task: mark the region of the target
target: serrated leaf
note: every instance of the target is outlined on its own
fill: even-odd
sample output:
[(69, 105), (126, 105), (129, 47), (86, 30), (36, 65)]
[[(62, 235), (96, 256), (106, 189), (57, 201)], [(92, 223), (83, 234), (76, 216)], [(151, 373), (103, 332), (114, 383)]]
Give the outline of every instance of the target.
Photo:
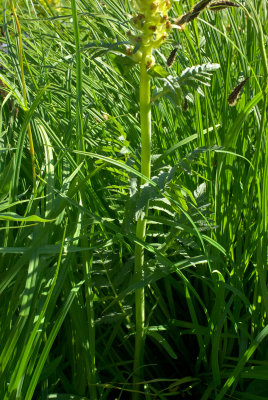
[(165, 83), (164, 87), (159, 91), (154, 91), (152, 98), (152, 102), (158, 101), (161, 97), (165, 97), (170, 101), (176, 106), (181, 106), (183, 99), (184, 101), (184, 96), (179, 84), (175, 81), (174, 80), (171, 82), (167, 80)]
[(145, 214), (145, 209), (148, 203), (148, 201), (157, 198), (159, 195), (158, 191), (154, 186), (153, 188), (150, 184), (146, 183), (141, 188), (140, 196), (139, 197), (136, 208), (136, 212), (135, 216), (136, 220), (141, 219), (143, 219)]
[(199, 147), (195, 149), (185, 157), (188, 161), (193, 161), (200, 157), (199, 156), (205, 152), (207, 152), (219, 150), (223, 148), (222, 146), (218, 146), (214, 145), (216, 146), (205, 146)]
[[(126, 232), (130, 232), (131, 225), (135, 218), (136, 206), (138, 200), (139, 190), (138, 179), (135, 175), (131, 174), (130, 173), (129, 191), (129, 195), (127, 200), (125, 204), (125, 208), (124, 219), (123, 225)], [(135, 163), (130, 157), (127, 162), (127, 164), (131, 166), (136, 164)]]
[(182, 72), (180, 76), (180, 79), (184, 79), (198, 75), (205, 75), (206, 73), (214, 71), (220, 68), (220, 64), (214, 63), (215, 64), (210, 63), (206, 63), (206, 64), (199, 65), (190, 67), (188, 67), (184, 70)]
[(176, 106), (181, 106), (183, 101), (184, 97), (181, 90), (170, 90), (168, 91), (163, 91), (163, 96), (167, 98)]
[(169, 73), (161, 66), (160, 65), (156, 65), (148, 71), (149, 75), (154, 78), (158, 78), (162, 79), (168, 77)]
[(206, 192), (206, 183), (204, 182), (200, 184), (194, 192), (194, 196), (196, 200), (197, 199), (203, 196)]
[(160, 198), (162, 199), (157, 199), (150, 202), (150, 209), (155, 209), (166, 213), (172, 216), (173, 218), (174, 214), (174, 211), (171, 205), (169, 200), (165, 198)]
[(157, 186), (152, 186), (151, 184), (147, 183), (142, 186), (139, 199), (137, 203), (136, 215), (136, 219), (143, 218), (145, 209), (147, 205), (149, 200), (151, 201), (155, 199), (159, 199), (159, 192), (164, 191), (166, 187), (171, 181), (175, 171), (177, 167), (176, 166), (172, 168), (168, 167), (161, 171), (158, 175), (151, 178), (151, 180), (155, 182)]
[(125, 76), (136, 64), (137, 66), (137, 64), (132, 58), (122, 54), (121, 55), (111, 56), (112, 59), (121, 73), (121, 74)]

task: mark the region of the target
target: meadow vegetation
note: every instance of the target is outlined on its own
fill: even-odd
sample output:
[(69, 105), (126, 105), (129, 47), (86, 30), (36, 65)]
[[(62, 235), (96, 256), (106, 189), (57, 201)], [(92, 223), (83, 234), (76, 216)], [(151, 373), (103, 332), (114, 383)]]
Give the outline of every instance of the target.
[[(0, 400), (110, 400), (121, 399), (268, 400), (267, 324), (268, 306), (267, 276), (268, 176), (267, 77), (268, 6), (265, 0), (226, 1), (112, 0), (39, 0), (3, 0), (1, 4), (0, 73)], [(161, 8), (161, 21), (155, 18), (157, 7)]]

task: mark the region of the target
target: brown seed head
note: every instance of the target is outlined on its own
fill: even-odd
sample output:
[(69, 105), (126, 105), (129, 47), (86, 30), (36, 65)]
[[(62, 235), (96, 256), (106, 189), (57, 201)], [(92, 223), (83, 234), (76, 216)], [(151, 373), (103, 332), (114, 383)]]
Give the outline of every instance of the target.
[(126, 50), (126, 55), (131, 56), (133, 53), (132, 49), (129, 47), (127, 47)]
[(183, 107), (183, 111), (187, 111), (189, 107), (188, 101), (185, 97)]
[(153, 12), (154, 11), (158, 8), (159, 4), (156, 2), (152, 2), (150, 6), (150, 8)]
[(227, 8), (234, 7), (239, 7), (239, 5), (231, 1), (218, 1), (211, 3), (208, 8), (212, 11), (219, 11)]
[(138, 14), (137, 17), (140, 21), (143, 21), (145, 18), (144, 14)]
[(198, 2), (193, 8), (192, 13), (199, 13), (206, 8), (206, 6), (213, 0), (202, 0)]
[(137, 17), (133, 17), (131, 20), (132, 24), (136, 26), (139, 22), (138, 18)]
[(171, 23), (168, 19), (166, 22), (166, 29), (169, 30), (171, 29)]
[(185, 14), (177, 19), (175, 22), (175, 25), (177, 25), (181, 27), (185, 25), (187, 23), (193, 20), (198, 17), (199, 13), (194, 12), (196, 13), (188, 12), (190, 13)]
[(230, 106), (234, 106), (236, 105), (238, 101), (243, 88), (245, 84), (249, 78), (250, 77), (247, 77), (239, 84), (234, 88), (228, 97), (227, 101)]
[(174, 48), (171, 52), (167, 60), (167, 66), (170, 67), (173, 65), (176, 57), (176, 55), (178, 48)]

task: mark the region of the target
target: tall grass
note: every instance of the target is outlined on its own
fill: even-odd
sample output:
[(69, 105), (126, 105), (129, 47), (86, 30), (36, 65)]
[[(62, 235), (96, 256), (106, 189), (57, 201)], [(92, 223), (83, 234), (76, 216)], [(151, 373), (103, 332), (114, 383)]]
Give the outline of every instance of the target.
[[(128, 33), (133, 10), (129, 2), (109, 0), (102, 1), (78, 0), (55, 7), (48, 2), (21, 0), (13, 3), (4, 0), (1, 8), (0, 95), (0, 220), (0, 296), (0, 398), (5, 400), (56, 399), (89, 399), (170, 398), (265, 400), (267, 396), (267, 316), (268, 308), (267, 285), (267, 131), (267, 6), (265, 2), (247, 0), (242, 4), (217, 12), (207, 9), (186, 25), (184, 30), (174, 29), (163, 46), (154, 52), (158, 67), (142, 71), (147, 80), (150, 73), (151, 96), (152, 158), (150, 174), (141, 170), (140, 83), (140, 67), (126, 51), (131, 39)], [(135, 313), (139, 305), (142, 299), (144, 354), (134, 365), (136, 336), (136, 361), (138, 352)], [(194, 8), (193, 2), (173, 2), (170, 15), (174, 22)], [(236, 106), (230, 108), (227, 99), (233, 88), (249, 76)], [(144, 253), (140, 278), (135, 277), (135, 247)], [(178, 48), (174, 65), (168, 68), (165, 61), (174, 47)], [(142, 217), (146, 226), (141, 236), (135, 231)], [(169, 90), (178, 81), (182, 90)]]

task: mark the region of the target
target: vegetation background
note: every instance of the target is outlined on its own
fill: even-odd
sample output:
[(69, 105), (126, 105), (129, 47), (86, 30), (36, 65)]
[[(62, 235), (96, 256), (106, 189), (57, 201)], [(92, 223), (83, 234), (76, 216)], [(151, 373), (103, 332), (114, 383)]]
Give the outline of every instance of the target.
[[(267, 280), (267, 196), (268, 187), (267, 62), (268, 9), (266, 0), (244, 0), (239, 7), (216, 12), (207, 10), (182, 31), (174, 30), (164, 45), (155, 52), (157, 63), (166, 69), (166, 60), (174, 46), (178, 48), (175, 63), (168, 70), (175, 80), (188, 68), (183, 93), (189, 104), (171, 95), (153, 101), (152, 180), (139, 189), (140, 124), (139, 119), (139, 68), (124, 55), (131, 12), (129, 1), (120, 0), (16, 1), (3, 0), (1, 4), (0, 75), (1, 90), (0, 119), (0, 297), (0, 399), (40, 400), (131, 399), (135, 329), (134, 310), (134, 291), (145, 287), (146, 319), (146, 338), (143, 369), (144, 383), (139, 389), (141, 398), (150, 399), (172, 398), (210, 400), (231, 399), (264, 400), (268, 399), (267, 323), (268, 303)], [(135, 234), (135, 216), (141, 214), (149, 197), (150, 203), (145, 251), (145, 277), (140, 283), (133, 282)], [(234, 87), (249, 76), (240, 99), (233, 108), (228, 105), (227, 98)], [(187, 0), (173, 3), (171, 15), (174, 19), (190, 10), (194, 3)], [(152, 96), (156, 98), (164, 83), (156, 76), (152, 78)], [(205, 67), (194, 68), (215, 63), (221, 67), (210, 75)], [(32, 164), (34, 158), (36, 185)]]

